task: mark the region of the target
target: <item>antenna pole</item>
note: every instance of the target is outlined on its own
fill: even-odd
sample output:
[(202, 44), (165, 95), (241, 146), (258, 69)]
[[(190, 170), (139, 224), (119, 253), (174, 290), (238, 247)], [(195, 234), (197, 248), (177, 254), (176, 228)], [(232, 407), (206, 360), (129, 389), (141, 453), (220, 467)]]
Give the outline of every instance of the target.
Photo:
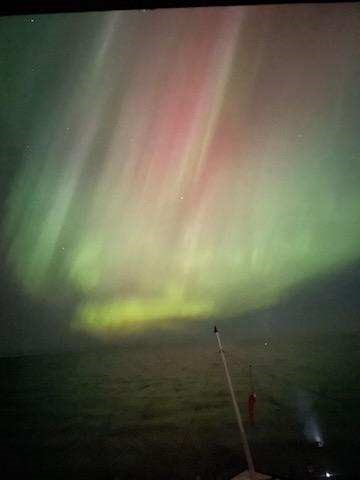
[(235, 395), (226, 359), (220, 337), (219, 333), (216, 326), (214, 328), (214, 332), (216, 336), (219, 348), (220, 353), (224, 367), (226, 377), (232, 400), (233, 405), (235, 412), (236, 417), (240, 432), (241, 439), (247, 462), (248, 466), (249, 474), (251, 480), (256, 480), (254, 464), (243, 424), (242, 419)]

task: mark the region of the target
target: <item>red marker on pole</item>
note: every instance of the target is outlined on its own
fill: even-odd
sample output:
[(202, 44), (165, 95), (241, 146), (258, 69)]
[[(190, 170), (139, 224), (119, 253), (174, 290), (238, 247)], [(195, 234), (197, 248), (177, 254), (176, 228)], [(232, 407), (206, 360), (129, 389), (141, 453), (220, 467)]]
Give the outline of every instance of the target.
[(249, 365), (249, 371), (251, 387), (251, 392), (249, 396), (248, 403), (248, 410), (250, 422), (253, 426), (255, 423), (255, 413), (256, 395), (254, 387), (252, 372), (252, 365)]
[(256, 474), (254, 464), (249, 445), (243, 424), (241, 416), (235, 395), (226, 359), (220, 337), (217, 327), (214, 327), (214, 332), (216, 336), (219, 348), (220, 353), (224, 367), (226, 377), (231, 396), (232, 401), (235, 412), (236, 419), (238, 424), (242, 444), (247, 461), (248, 467), (249, 476), (250, 480), (256, 480)]

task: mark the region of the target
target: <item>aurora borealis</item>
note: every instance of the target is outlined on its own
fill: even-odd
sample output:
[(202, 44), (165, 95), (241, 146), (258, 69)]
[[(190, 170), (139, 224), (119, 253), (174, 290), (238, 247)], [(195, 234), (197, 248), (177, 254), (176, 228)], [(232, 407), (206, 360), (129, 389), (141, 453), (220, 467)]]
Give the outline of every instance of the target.
[(167, 328), (190, 320), (240, 314), (275, 304), (292, 289), (358, 261), (360, 254), (360, 139), (359, 130), (360, 12), (355, 4), (236, 7), (52, 15), (1, 19), (1, 38), (8, 54), (2, 59), (2, 118), (10, 135), (7, 145), (16, 146), (15, 173), (7, 178), (1, 232), (6, 268), (17, 287), (33, 301), (52, 305), (75, 304), (69, 328), (103, 337), (165, 324)]

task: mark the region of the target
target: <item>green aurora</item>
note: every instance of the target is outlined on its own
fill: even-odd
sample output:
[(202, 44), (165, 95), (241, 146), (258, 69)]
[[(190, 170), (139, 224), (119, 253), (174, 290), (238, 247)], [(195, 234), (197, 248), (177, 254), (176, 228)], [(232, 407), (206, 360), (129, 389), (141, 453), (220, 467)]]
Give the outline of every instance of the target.
[[(300, 6), (246, 7), (107, 13), (37, 17), (28, 27), (39, 37), (41, 28), (53, 32), (48, 42), (39, 46), (36, 76), (27, 79), (36, 99), (30, 134), (6, 202), (2, 233), (6, 247), (6, 261), (17, 284), (35, 301), (57, 304), (75, 297), (77, 306), (71, 326), (104, 337), (163, 324), (168, 328), (181, 321), (240, 314), (274, 304), (295, 287), (352, 263), (360, 257), (360, 197), (359, 98), (360, 19), (348, 9), (334, 5), (304, 5)], [(46, 83), (52, 69), (61, 72), (51, 84)], [(61, 49), (70, 34), (73, 48)], [(15, 19), (1, 19), (8, 28)]]

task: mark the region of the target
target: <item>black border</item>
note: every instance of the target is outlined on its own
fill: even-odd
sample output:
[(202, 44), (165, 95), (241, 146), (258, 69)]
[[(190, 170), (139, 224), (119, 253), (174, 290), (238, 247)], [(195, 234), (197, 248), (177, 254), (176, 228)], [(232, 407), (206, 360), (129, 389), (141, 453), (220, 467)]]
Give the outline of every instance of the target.
[(242, 1), (226, 0), (27, 0), (2, 0), (0, 7), (0, 16), (17, 15), (32, 15), (50, 13), (83, 12), (90, 12), (116, 10), (151, 10), (163, 8), (184, 8), (247, 5), (247, 6), (256, 5), (300, 4), (341, 3), (360, 3), (358, 0), (343, 1), (333, 0), (320, 1), (308, 0), (300, 0), (296, 1), (288, 0), (246, 0)]

